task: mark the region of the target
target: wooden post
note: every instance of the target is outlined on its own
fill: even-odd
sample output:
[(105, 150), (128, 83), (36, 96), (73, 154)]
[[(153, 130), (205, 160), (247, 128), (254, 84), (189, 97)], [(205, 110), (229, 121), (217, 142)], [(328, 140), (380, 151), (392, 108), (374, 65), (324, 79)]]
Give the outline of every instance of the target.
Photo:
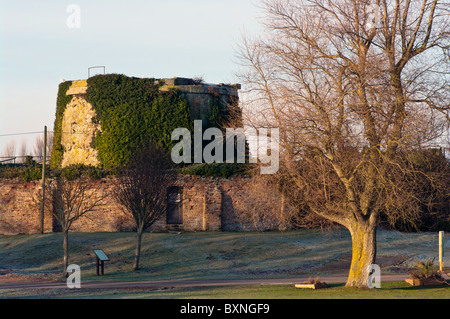
[(104, 260), (100, 260), (97, 256), (96, 259), (96, 274), (97, 276), (102, 275), (103, 277), (104, 273)]
[(444, 267), (444, 231), (439, 231), (439, 263), (440, 271), (443, 271)]
[(44, 232), (44, 210), (45, 204), (44, 206), (45, 200), (45, 185), (46, 165), (46, 159), (47, 139), (47, 126), (44, 126), (44, 145), (43, 154), (42, 175), (42, 180), (41, 184), (42, 188), (41, 209), (41, 234), (45, 233)]

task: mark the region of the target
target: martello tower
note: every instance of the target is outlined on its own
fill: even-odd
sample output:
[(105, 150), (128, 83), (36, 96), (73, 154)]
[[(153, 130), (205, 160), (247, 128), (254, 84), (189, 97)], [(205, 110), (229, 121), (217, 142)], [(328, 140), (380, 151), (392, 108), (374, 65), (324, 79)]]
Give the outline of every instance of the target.
[(117, 166), (124, 162), (134, 146), (141, 140), (150, 137), (157, 140), (162, 146), (170, 146), (170, 132), (177, 127), (191, 127), (193, 120), (202, 120), (204, 128), (216, 125), (228, 116), (230, 108), (235, 108), (238, 103), (239, 84), (207, 84), (195, 79), (174, 77), (166, 79), (138, 78), (115, 74), (93, 76), (87, 80), (67, 81), (60, 84), (59, 88), (54, 129), (55, 133), (52, 155), (52, 167), (63, 167), (73, 164), (82, 164), (98, 166)]

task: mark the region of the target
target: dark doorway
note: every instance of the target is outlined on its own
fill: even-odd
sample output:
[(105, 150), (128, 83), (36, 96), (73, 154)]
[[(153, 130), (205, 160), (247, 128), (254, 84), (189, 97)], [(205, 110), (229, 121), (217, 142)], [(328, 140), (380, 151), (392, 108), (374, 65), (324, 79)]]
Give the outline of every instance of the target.
[(182, 224), (183, 222), (182, 198), (183, 191), (182, 187), (173, 186), (168, 188), (167, 197), (167, 224)]

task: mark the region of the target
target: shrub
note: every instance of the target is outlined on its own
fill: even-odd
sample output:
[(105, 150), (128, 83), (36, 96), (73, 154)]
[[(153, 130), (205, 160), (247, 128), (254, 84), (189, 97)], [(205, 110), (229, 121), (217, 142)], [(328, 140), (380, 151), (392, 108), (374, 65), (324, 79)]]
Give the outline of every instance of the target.
[(20, 177), (26, 181), (28, 182), (34, 180), (38, 180), (42, 178), (42, 167), (40, 166), (30, 166), (32, 167), (27, 167), (20, 173)]
[(61, 144), (62, 121), (63, 117), (67, 104), (71, 101), (72, 97), (66, 95), (68, 88), (72, 85), (72, 81), (66, 81), (61, 83), (60, 82), (57, 98), (55, 119), (54, 126), (53, 145), (51, 155), (51, 168), (57, 168), (61, 166), (62, 158), (63, 160), (64, 149)]
[(440, 273), (439, 272), (439, 268), (438, 266), (434, 264), (434, 259), (428, 258), (428, 260), (424, 262), (422, 261), (416, 261), (416, 270), (410, 273), (410, 274), (412, 278), (421, 279), (431, 278), (442, 279), (442, 277)]
[(98, 179), (105, 177), (108, 173), (104, 170), (100, 168), (89, 165), (79, 164), (76, 164), (65, 167), (57, 172), (60, 176), (65, 178), (68, 180), (74, 180), (79, 178), (83, 175), (85, 175), (91, 178)]

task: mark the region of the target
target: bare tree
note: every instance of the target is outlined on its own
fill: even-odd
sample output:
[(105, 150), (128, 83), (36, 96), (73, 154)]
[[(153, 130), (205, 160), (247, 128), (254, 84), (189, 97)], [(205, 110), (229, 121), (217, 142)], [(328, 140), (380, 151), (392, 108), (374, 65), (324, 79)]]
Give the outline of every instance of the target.
[(25, 163), (26, 162), (27, 150), (27, 142), (24, 140), (21, 145), (19, 152), (19, 156), (21, 157), (20, 161), (21, 163)]
[[(39, 162), (43, 160), (44, 150), (45, 141), (44, 140), (44, 136), (40, 135), (36, 137), (35, 142), (33, 149), (33, 154)], [(49, 132), (47, 133), (46, 154), (51, 154), (52, 149), (53, 145), (53, 132)]]
[(75, 180), (69, 180), (62, 177), (58, 176), (46, 186), (48, 195), (45, 205), (47, 210), (50, 211), (61, 227), (63, 235), (63, 248), (64, 252), (63, 263), (64, 267), (62, 276), (67, 277), (67, 272), (69, 253), (69, 238), (68, 234), (73, 223), (87, 213), (92, 211), (103, 205), (106, 198), (107, 194), (98, 193), (91, 185), (88, 178), (82, 177)]
[(136, 226), (137, 237), (134, 263), (132, 269), (138, 271), (141, 250), (142, 234), (148, 228), (162, 216), (166, 212), (167, 202), (167, 188), (174, 182), (175, 172), (170, 169), (172, 162), (166, 151), (153, 143), (149, 143), (138, 149), (133, 155), (128, 164), (122, 171), (120, 175), (114, 192), (114, 196), (119, 203), (123, 206), (125, 210), (133, 216)]
[(47, 135), (47, 148), (46, 153), (48, 157), (49, 155), (50, 153), (51, 155), (52, 150), (54, 137), (54, 133), (52, 132), (48, 132)]
[[(282, 171), (285, 184), (293, 185), (296, 193), (315, 214), (347, 227), (352, 237), (352, 259), (347, 286), (366, 287), (370, 266), (376, 259), (376, 228), (381, 213), (394, 214), (407, 218), (417, 213), (420, 205), (414, 182), (423, 175), (432, 183), (439, 178), (417, 170), (407, 156), (413, 150), (420, 150), (429, 146), (448, 129), (449, 112), (448, 53), (449, 48), (447, 8), (443, 2), (436, 0), (345, 0), (341, 1), (321, 0), (300, 1), (282, 0), (268, 0), (263, 2), (266, 13), (264, 38), (244, 39), (240, 51), (240, 60), (246, 70), (241, 75), (249, 95), (244, 112), (251, 112), (261, 124), (279, 127), (284, 165)], [(408, 210), (400, 209), (395, 203), (401, 198), (408, 206)]]
[(43, 159), (44, 149), (44, 137), (39, 135), (40, 136), (36, 136), (35, 142), (33, 148), (33, 155), (37, 158), (35, 159), (39, 162)]
[(12, 141), (8, 142), (5, 147), (3, 151), (3, 157), (7, 157), (5, 159), (6, 161), (7, 158), (12, 159), (14, 158), (16, 154), (15, 155), (16, 149), (16, 143), (13, 139)]

